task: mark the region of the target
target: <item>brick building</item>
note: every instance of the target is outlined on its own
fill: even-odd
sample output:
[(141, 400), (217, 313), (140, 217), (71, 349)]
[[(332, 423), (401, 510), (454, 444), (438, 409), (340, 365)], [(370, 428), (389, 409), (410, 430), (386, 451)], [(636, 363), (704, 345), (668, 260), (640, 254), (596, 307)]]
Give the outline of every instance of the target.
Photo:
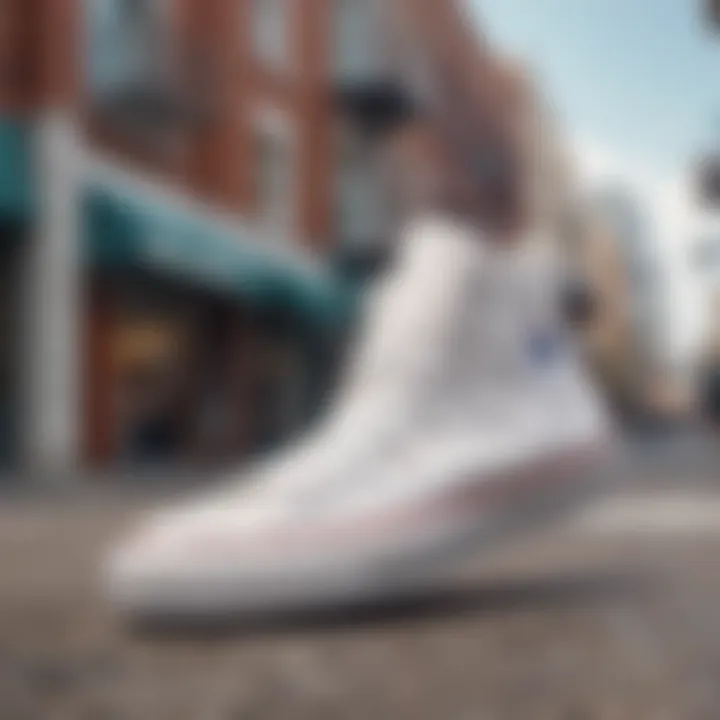
[[(349, 90), (376, 103), (388, 100), (382, 91), (403, 84), (437, 104), (460, 130), (459, 141), (470, 136), (477, 109), (491, 105), (483, 94), (483, 49), (458, 3), (447, 0), (105, 0), (4, 0), (0, 6), (0, 204), (3, 278), (6, 348), (0, 381), (0, 430), (16, 455), (44, 468), (64, 467), (90, 459), (105, 465), (146, 451), (177, 460), (239, 453), (276, 440), (300, 421), (323, 378), (328, 349), (339, 342), (337, 309), (346, 298), (333, 271), (338, 257), (372, 255), (389, 237), (389, 210), (373, 143), (338, 114), (338, 96)], [(141, 439), (136, 426), (161, 406), (174, 427), (162, 427), (158, 411)], [(264, 424), (257, 418), (275, 408)]]

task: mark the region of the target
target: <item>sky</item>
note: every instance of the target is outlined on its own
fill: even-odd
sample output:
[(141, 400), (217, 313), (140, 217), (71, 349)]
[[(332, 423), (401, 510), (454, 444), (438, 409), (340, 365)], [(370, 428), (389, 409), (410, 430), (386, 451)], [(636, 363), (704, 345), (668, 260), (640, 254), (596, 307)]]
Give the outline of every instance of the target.
[(553, 104), (564, 132), (575, 151), (585, 181), (592, 186), (618, 182), (632, 190), (647, 213), (652, 235), (664, 269), (668, 289), (667, 318), (670, 353), (681, 355), (693, 352), (704, 330), (702, 284), (691, 264), (689, 246), (705, 219), (694, 206), (691, 184), (693, 161), (701, 151), (720, 147), (720, 33), (713, 35), (703, 23), (703, 0), (469, 0), (471, 8), (492, 45), (524, 60)]

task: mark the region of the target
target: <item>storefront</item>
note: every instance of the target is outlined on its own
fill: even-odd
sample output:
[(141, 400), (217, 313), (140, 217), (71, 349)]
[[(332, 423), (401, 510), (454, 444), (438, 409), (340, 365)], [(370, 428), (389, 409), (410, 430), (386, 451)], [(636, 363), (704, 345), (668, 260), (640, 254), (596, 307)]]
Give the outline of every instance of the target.
[(95, 272), (88, 289), (87, 418), (88, 455), (98, 464), (148, 465), (189, 465), (222, 463), (271, 446), (296, 430), (307, 416), (311, 399), (306, 348), (298, 337), (269, 314), (196, 289), (141, 274), (122, 276)]
[(189, 466), (230, 462), (276, 445), (304, 426), (316, 408), (323, 388), (320, 374), (342, 328), (344, 294), (331, 275), (260, 251), (249, 242), (196, 215), (145, 202), (118, 189), (93, 188), (87, 198), (87, 336), (85, 402), (87, 455), (96, 465)]
[(0, 222), (0, 471), (15, 462), (19, 451), (20, 411), (21, 361), (20, 352), (22, 343), (21, 338), (22, 313), (21, 302), (22, 230), (12, 223)]
[[(305, 424), (317, 409), (328, 379), (326, 368), (347, 320), (352, 300), (332, 272), (284, 249), (263, 247), (256, 237), (229, 221), (220, 220), (181, 198), (168, 203), (137, 187), (90, 175), (83, 180), (82, 230), (70, 236), (82, 243), (82, 269), (77, 275), (68, 263), (67, 287), (78, 288), (80, 345), (70, 322), (57, 322), (48, 305), (54, 295), (40, 292), (43, 274), (25, 272), (38, 266), (40, 238), (30, 177), (32, 132), (25, 125), (0, 120), (0, 474), (4, 465), (38, 457), (46, 440), (50, 455), (66, 458), (68, 465), (92, 463), (98, 467), (153, 464), (171, 465), (224, 462), (277, 445)], [(55, 330), (62, 349), (77, 348), (58, 357), (53, 343), (41, 343), (47, 352), (32, 354), (40, 333)], [(81, 385), (79, 394), (64, 381), (78, 370)], [(48, 434), (60, 426), (69, 428), (67, 441)], [(36, 425), (51, 412), (52, 422)], [(80, 458), (72, 435), (80, 439)], [(73, 311), (69, 304), (57, 312)]]
[(24, 318), (23, 307), (23, 284), (30, 206), (28, 131), (21, 123), (0, 119), (0, 472), (16, 462), (20, 451), (21, 418), (22, 354), (23, 341), (22, 332)]

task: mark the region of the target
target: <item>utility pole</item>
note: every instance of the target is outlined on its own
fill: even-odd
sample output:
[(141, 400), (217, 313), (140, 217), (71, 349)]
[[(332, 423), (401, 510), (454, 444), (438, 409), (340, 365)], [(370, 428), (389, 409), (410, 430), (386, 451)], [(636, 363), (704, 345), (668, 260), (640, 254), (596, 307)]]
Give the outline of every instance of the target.
[(76, 468), (79, 453), (81, 412), (80, 403), (80, 290), (81, 286), (80, 219), (81, 148), (74, 111), (77, 103), (77, 36), (80, 20), (78, 1), (59, 3), (43, 0), (41, 17), (39, 61), (41, 68), (41, 88), (35, 125), (34, 173), (38, 206), (29, 248), (28, 269), (27, 336), (25, 446), (26, 464), (30, 470), (57, 477)]

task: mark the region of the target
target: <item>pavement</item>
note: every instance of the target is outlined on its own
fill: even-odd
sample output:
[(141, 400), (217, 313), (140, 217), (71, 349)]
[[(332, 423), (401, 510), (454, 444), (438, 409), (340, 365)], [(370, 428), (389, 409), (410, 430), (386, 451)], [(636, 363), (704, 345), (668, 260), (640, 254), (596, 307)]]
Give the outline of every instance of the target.
[(560, 719), (565, 720), (708, 720), (720, 717), (720, 577), (720, 467), (712, 440), (685, 437), (631, 443), (623, 454), (620, 479), (611, 492), (553, 526), (491, 553), (480, 552), (451, 582), (436, 591), (384, 606), (229, 629), (220, 634), (141, 634), (119, 624), (99, 594), (98, 569), (103, 552), (137, 515), (164, 499), (151, 493), (81, 492), (45, 497), (40, 492), (7, 494), (0, 503), (0, 719), (16, 720), (238, 720), (242, 718), (434, 718), (466, 720)]

